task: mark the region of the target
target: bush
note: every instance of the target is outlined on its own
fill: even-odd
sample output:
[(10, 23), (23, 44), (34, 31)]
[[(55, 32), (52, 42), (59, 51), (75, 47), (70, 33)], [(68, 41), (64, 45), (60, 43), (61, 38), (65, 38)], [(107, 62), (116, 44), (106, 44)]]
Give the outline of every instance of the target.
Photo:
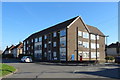
[(104, 59), (108, 60), (112, 60), (111, 61), (115, 59), (113, 56), (108, 56)]

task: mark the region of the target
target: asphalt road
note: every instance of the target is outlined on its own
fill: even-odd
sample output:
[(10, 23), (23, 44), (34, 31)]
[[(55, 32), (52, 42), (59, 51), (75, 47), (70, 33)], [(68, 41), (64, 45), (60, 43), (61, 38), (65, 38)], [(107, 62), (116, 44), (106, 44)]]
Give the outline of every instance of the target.
[(70, 65), (58, 65), (57, 63), (57, 65), (53, 63), (54, 64), (50, 63), (43, 62), (35, 63), (21, 63), (15, 62), (17, 63), (7, 63), (5, 64), (11, 65), (17, 68), (18, 70), (17, 72), (12, 75), (7, 77), (8, 78), (109, 78), (116, 79), (120, 78), (120, 70), (119, 66), (115, 65), (108, 65), (110, 66), (106, 65), (108, 66), (102, 65), (88, 65), (90, 66), (82, 65), (76, 65), (78, 66)]

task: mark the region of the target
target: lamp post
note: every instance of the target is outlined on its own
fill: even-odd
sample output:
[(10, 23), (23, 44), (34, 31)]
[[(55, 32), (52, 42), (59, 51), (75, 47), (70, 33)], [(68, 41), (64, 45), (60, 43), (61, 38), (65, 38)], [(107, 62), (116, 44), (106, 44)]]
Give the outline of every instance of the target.
[[(107, 40), (108, 42), (107, 38), (110, 36), (108, 35), (106, 36), (104, 37), (106, 37), (106, 41), (105, 50), (105, 57), (107, 57)], [(106, 64), (108, 62), (107, 58), (106, 60)]]

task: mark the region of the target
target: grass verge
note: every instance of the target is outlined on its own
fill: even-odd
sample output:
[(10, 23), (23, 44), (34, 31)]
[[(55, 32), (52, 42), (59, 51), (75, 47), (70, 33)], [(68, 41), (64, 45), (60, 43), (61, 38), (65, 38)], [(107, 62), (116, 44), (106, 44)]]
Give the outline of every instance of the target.
[(5, 64), (0, 63), (0, 77), (2, 77), (11, 73), (17, 70), (12, 66)]

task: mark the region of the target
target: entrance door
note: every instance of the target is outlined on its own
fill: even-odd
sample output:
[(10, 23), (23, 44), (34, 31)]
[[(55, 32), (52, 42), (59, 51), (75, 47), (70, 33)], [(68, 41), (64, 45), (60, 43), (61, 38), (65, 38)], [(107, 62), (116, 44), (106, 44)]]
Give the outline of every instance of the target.
[(47, 60), (51, 61), (52, 57), (52, 55), (50, 51), (48, 53)]

